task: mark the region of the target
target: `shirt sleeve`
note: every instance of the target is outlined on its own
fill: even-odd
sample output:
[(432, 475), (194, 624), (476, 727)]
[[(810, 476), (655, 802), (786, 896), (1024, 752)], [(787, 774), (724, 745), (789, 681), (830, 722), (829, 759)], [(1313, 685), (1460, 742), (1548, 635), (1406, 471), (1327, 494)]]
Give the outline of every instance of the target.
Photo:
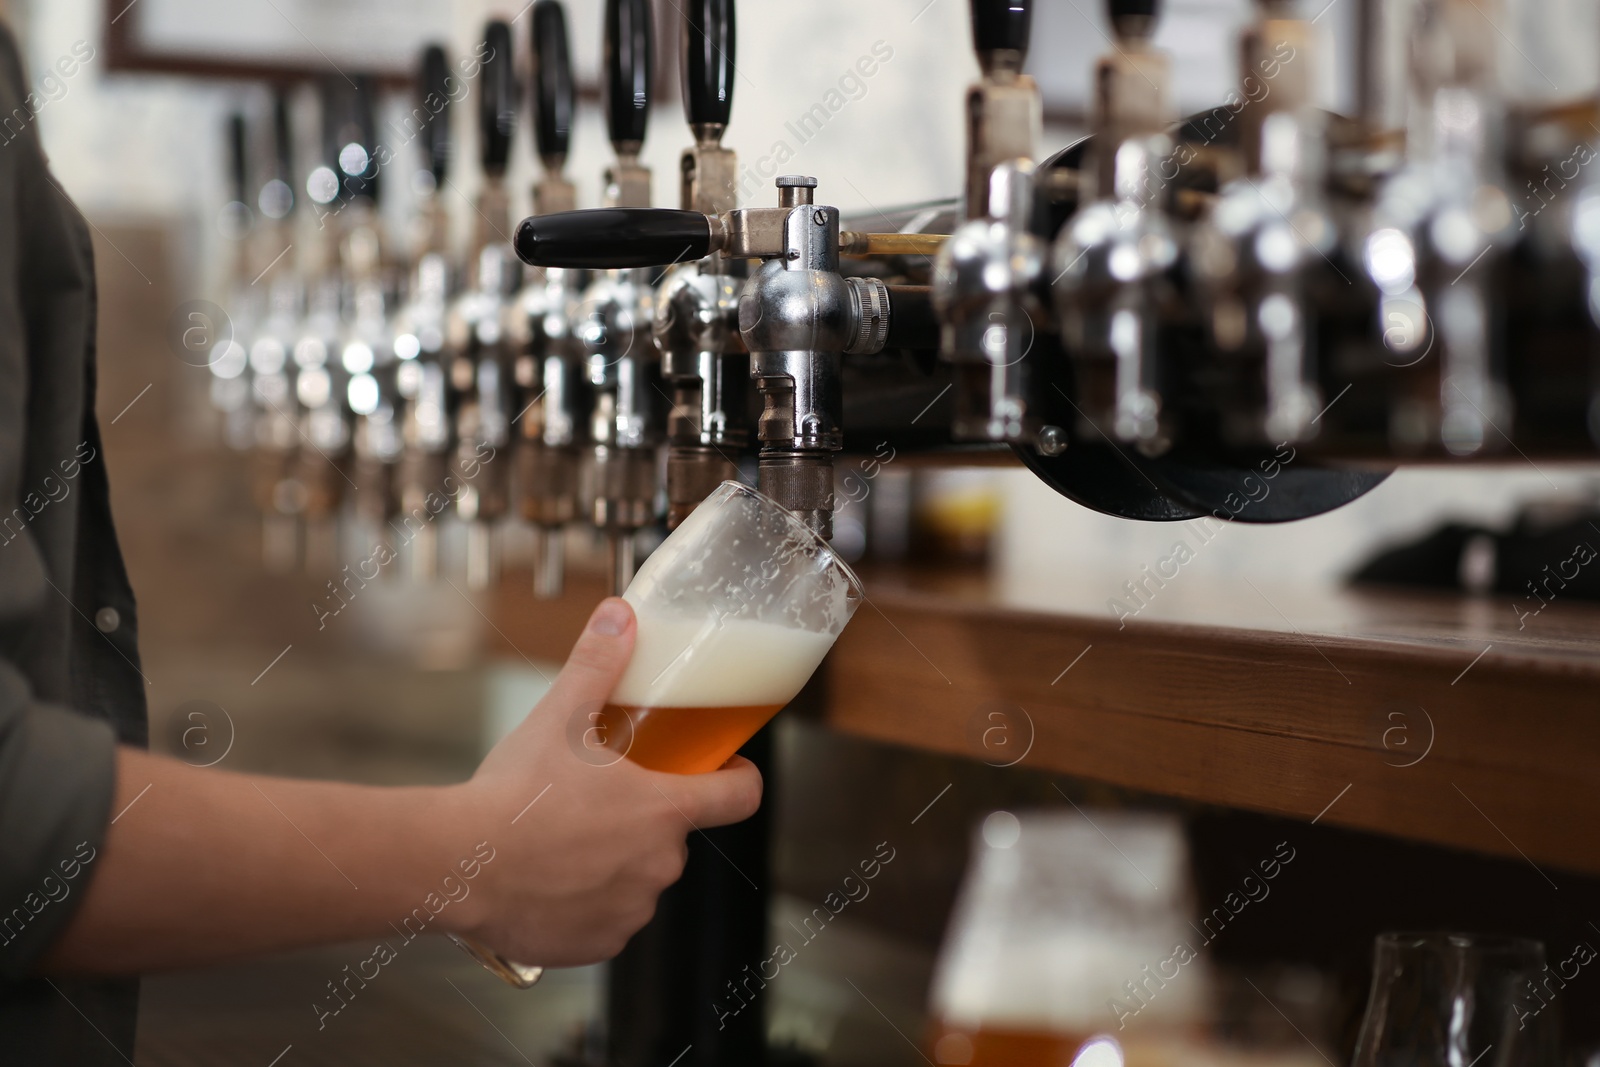
[(87, 885), (107, 830), (115, 780), (115, 736), (109, 724), (68, 710), (34, 702), (28, 683), (12, 664), (0, 660), (0, 980), (15, 980), (27, 975), (70, 918)]
[(50, 569), (34, 533), (49, 522), (28, 523), (22, 482), (28, 462), (30, 420), (40, 414), (29, 402), (30, 391), (38, 386), (28, 361), (30, 333), (22, 280), (45, 269), (19, 247), (26, 200), (20, 190), (45, 172), (16, 47), (6, 26), (0, 21), (0, 180), (0, 541), (0, 712), (0, 985), (27, 975), (65, 926), (82, 897), (103, 844), (114, 793), (116, 738), (109, 724), (43, 699), (34, 680), (45, 659), (65, 655), (59, 647), (46, 654), (39, 642), (52, 647), (66, 634), (46, 621), (52, 601)]

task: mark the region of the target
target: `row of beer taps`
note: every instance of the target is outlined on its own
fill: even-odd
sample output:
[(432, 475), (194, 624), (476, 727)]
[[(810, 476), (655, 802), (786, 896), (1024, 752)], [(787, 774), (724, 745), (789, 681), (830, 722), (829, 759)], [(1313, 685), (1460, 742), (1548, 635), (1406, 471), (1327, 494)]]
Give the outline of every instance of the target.
[[(640, 161), (656, 74), (649, 0), (606, 0), (604, 110), (615, 159), (604, 175), (604, 207), (580, 210), (564, 170), (577, 103), (560, 0), (539, 0), (531, 10), (527, 73), (539, 176), (532, 216), (512, 227), (505, 177), (519, 99), (512, 27), (491, 22), (481, 47), (454, 65), (435, 47), (423, 58), (414, 119), (426, 163), (418, 231), (408, 258), (391, 255), (376, 211), (384, 151), (373, 128), (371, 91), (325, 94), (324, 159), (303, 186), (324, 242), (265, 288), (245, 282), (285, 239), (298, 193), (283, 149), (251, 208), (241, 176), (232, 220), (257, 218), (230, 302), (235, 338), (213, 350), (213, 391), (234, 439), (254, 446), (271, 558), (322, 558), (340, 514), (387, 531), (404, 569), (422, 579), (438, 571), (442, 517), (460, 521), (470, 584), (485, 586), (497, 572), (496, 531), (518, 517), (534, 531), (537, 593), (560, 594), (566, 529), (580, 523), (606, 535), (615, 585), (631, 577), (638, 531), (678, 523), (723, 479), (749, 475), (823, 537), (831, 536), (838, 452), (883, 441), (926, 452), (1007, 446), (1060, 491), (1111, 513), (1167, 518), (1212, 512), (1219, 471), (1250, 470), (1260, 456), (1300, 456), (1294, 510), (1260, 508), (1244, 521), (1277, 521), (1338, 506), (1382, 478), (1357, 472), (1408, 460), (1522, 455), (1593, 459), (1600, 411), (1600, 181), (1578, 172), (1592, 158), (1600, 107), (1589, 101), (1513, 110), (1497, 70), (1497, 0), (1415, 0), (1407, 129), (1313, 107), (1318, 37), (1290, 0), (1261, 0), (1240, 41), (1236, 90), (1217, 108), (1179, 121), (1168, 57), (1154, 45), (1157, 0), (1107, 0), (1114, 43), (1092, 71), (1093, 136), (1052, 155), (1041, 153), (1041, 94), (1026, 72), (1031, 0), (970, 0), (979, 77), (962, 104), (967, 143), (964, 195), (887, 233), (849, 224), (806, 175), (780, 175), (769, 205), (739, 205), (737, 159), (721, 142), (731, 117), (736, 34), (733, 0), (684, 2), (680, 75), (692, 143), (681, 155), (679, 207), (652, 207), (652, 174)], [(476, 96), (482, 174), (468, 256), (449, 252), (451, 106)], [(1143, 484), (1176, 502), (1153, 510), (1120, 503)]]
[[(412, 182), (421, 199), (408, 253), (392, 250), (379, 212), (380, 184), (395, 157), (374, 128), (374, 83), (358, 78), (353, 90), (331, 80), (322, 91), (323, 158), (299, 189), (292, 167), (290, 107), (280, 94), (273, 114), (272, 163), (252, 196), (248, 134), (241, 116), (229, 128), (233, 199), (222, 214), (223, 230), (237, 242), (225, 322), (206, 354), (229, 441), (256, 454), (255, 492), (269, 565), (321, 570), (355, 553), (375, 572), (388, 565), (420, 581), (438, 575), (446, 536), (459, 527), (466, 581), (481, 589), (498, 571), (498, 533), (514, 513), (534, 530), (535, 589), (544, 598), (562, 593), (566, 527), (583, 518), (606, 535), (618, 587), (632, 577), (635, 533), (659, 519), (666, 384), (699, 371), (662, 365), (654, 334), (657, 273), (650, 270), (524, 269), (514, 252), (506, 174), (520, 110), (516, 45), (510, 24), (495, 20), (472, 55), (452, 65), (441, 46), (428, 47), (420, 64), (414, 108), (401, 124), (401, 139), (419, 142), (423, 167)], [(651, 204), (653, 175), (639, 160), (654, 87), (654, 33), (648, 0), (611, 0), (605, 5), (606, 119), (615, 158), (604, 174), (604, 203), (622, 210)], [(575, 208), (575, 185), (563, 174), (577, 104), (565, 13), (559, 0), (532, 5), (526, 69), (535, 152), (543, 170), (531, 193), (536, 213), (558, 213)], [(724, 78), (710, 106), (691, 113), (698, 171), (685, 177), (685, 196), (712, 211), (732, 206), (733, 159), (716, 144), (729, 107), (731, 59), (708, 76)], [(473, 202), (458, 194), (451, 179), (451, 119), (463, 104), (476, 106), (482, 182)], [(684, 328), (709, 339), (719, 324), (701, 322), (696, 297), (731, 305), (736, 280), (710, 273), (662, 302), (683, 310)], [(737, 467), (716, 450), (740, 447), (742, 416), (708, 428), (701, 497)], [(469, 211), (473, 234), (467, 256), (450, 254), (450, 209)], [(733, 46), (731, 8), (716, 40), (706, 36), (699, 57)], [(275, 258), (309, 228), (314, 236), (294, 259)], [(376, 561), (364, 550), (375, 535), (384, 547)], [(313, 221), (294, 218), (303, 202)]]
[[(1494, 0), (1415, 0), (1406, 129), (1388, 128), (1373, 113), (1333, 116), (1313, 106), (1319, 37), (1292, 0), (1261, 0), (1239, 43), (1237, 87), (1216, 109), (1183, 119), (1174, 110), (1170, 59), (1155, 43), (1157, 0), (1108, 0), (1112, 45), (1092, 71), (1093, 136), (1059, 153), (1041, 155), (1041, 94), (1024, 70), (1032, 18), (1029, 0), (972, 0), (972, 24), (981, 77), (966, 96), (967, 187), (947, 235), (871, 234), (846, 228), (805, 176), (779, 176), (776, 208), (686, 199), (682, 210), (581, 211), (524, 220), (515, 245), (525, 262), (546, 267), (669, 267), (658, 307), (664, 369), (681, 381), (678, 433), (670, 435), (669, 496), (689, 507), (703, 490), (702, 466), (730, 408), (691, 400), (717, 368), (679, 355), (696, 349), (667, 300), (697, 278), (696, 310), (720, 331), (700, 352), (746, 353), (760, 408), (753, 425), (761, 488), (828, 535), (834, 455), (858, 429), (841, 418), (847, 403), (880, 433), (898, 428), (847, 381), (862, 359), (887, 350), (938, 350), (938, 370), (922, 372), (948, 434), (940, 445), (1005, 444), (1062, 492), (1113, 513), (1170, 519), (1219, 511), (1230, 472), (1248, 473), (1262, 455), (1294, 456), (1297, 501), (1243, 516), (1245, 521), (1279, 521), (1332, 508), (1371, 488), (1396, 461), (1510, 457), (1592, 458), (1600, 433), (1600, 180), (1577, 172), (1593, 157), (1600, 110), (1592, 100), (1514, 109), (1497, 65), (1504, 13)], [(1165, 506), (1124, 508), (1119, 499), (1144, 479)], [(712, 305), (710, 275), (738, 286)], [(754, 263), (741, 283), (730, 264)], [(1109, 446), (1120, 462), (1095, 458)]]

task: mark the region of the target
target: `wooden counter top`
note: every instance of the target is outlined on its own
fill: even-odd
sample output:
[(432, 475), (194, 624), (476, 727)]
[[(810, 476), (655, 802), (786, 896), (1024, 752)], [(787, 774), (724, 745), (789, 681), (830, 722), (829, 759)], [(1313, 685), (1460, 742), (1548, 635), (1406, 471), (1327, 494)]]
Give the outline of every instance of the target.
[[(1324, 822), (1528, 860), (1559, 885), (1558, 867), (1600, 874), (1600, 606), (1558, 602), (1519, 622), (1510, 597), (1477, 600), (1447, 595), (1293, 588), (1183, 576), (1155, 591), (1139, 614), (1120, 620), (1104, 598), (1109, 581), (1027, 575), (1012, 580), (906, 570), (866, 570), (867, 600), (825, 664), (825, 720), (834, 728), (864, 737), (1003, 764), (1015, 761), (1050, 771), (1198, 801)], [(521, 580), (502, 589), (494, 621), (525, 654), (559, 658), (601, 590), (579, 580), (560, 603), (537, 605)]]

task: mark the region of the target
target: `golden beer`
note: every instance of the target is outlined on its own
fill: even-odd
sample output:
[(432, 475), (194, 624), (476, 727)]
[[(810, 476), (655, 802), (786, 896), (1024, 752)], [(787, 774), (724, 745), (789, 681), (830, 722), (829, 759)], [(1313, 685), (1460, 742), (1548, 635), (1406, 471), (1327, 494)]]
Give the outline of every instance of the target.
[(620, 748), (629, 759), (649, 769), (682, 774), (696, 774), (717, 770), (782, 708), (781, 704), (717, 707), (641, 707), (607, 703), (595, 724), (602, 732), (608, 746)]
[(936, 1025), (929, 1047), (933, 1054), (933, 1062), (942, 1067), (1070, 1067), (1079, 1053), (1094, 1035), (1086, 1034), (1053, 1033), (1042, 1030), (998, 1029), (986, 1026), (974, 1030)]

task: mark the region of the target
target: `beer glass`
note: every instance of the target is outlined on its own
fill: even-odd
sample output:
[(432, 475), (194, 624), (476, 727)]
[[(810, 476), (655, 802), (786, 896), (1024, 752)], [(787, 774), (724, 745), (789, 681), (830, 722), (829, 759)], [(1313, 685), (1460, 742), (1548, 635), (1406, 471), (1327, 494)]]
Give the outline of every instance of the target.
[[(631, 660), (602, 710), (591, 713), (581, 733), (582, 757), (592, 762), (616, 762), (624, 757), (653, 770), (690, 774), (716, 770), (799, 692), (862, 601), (861, 583), (830, 546), (783, 506), (741, 483), (725, 481), (647, 558), (623, 595), (636, 613), (636, 638)], [(539, 968), (514, 964), (470, 940), (457, 938), (457, 944), (508, 983), (526, 988), (538, 980)]]
[(1354, 1067), (1551, 1067), (1555, 1064), (1555, 1016), (1561, 979), (1546, 969), (1544, 948), (1539, 942), (1515, 938), (1445, 933), (1384, 933), (1375, 940), (1373, 986), (1357, 1042)]
[(701, 773), (717, 769), (798, 693), (822, 660), (862, 599), (861, 583), (832, 549), (787, 509), (744, 484), (728, 481), (707, 497), (643, 564), (623, 595), (637, 614), (637, 637), (631, 660), (597, 722), (604, 745), (648, 768), (678, 773)]
[(931, 1010), (934, 1023), (930, 1051), (934, 1064), (968, 1067), (1107, 1067), (1168, 1061), (1204, 1021), (1210, 983), (1199, 936), (1190, 924), (1192, 897), (1186, 844), (1180, 822), (1169, 817), (1126, 813), (1000, 813), (989, 814), (978, 833), (935, 974)]

